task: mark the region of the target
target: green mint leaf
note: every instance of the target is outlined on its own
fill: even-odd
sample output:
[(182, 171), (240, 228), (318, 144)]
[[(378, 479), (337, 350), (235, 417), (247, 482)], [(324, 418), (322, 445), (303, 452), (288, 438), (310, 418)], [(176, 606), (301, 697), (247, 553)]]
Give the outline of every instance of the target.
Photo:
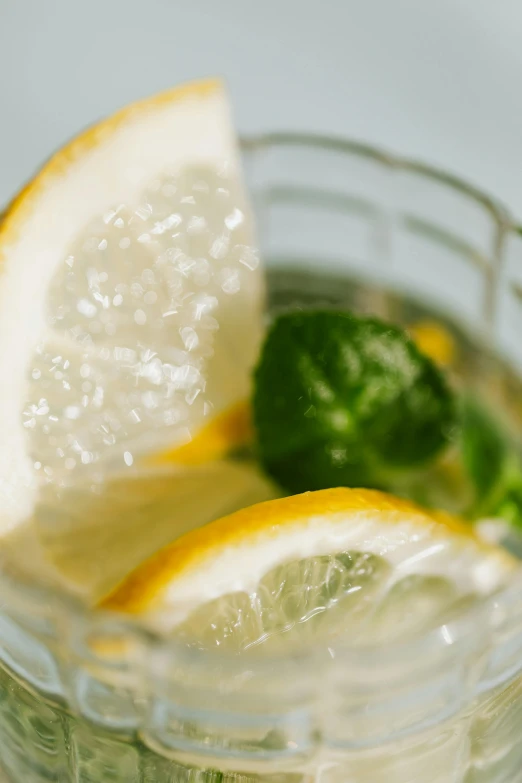
[(485, 516), (502, 519), (517, 527), (522, 527), (522, 474), (520, 470), (519, 464), (516, 474), (512, 474), (508, 480), (501, 495), (495, 504), (492, 504)]
[(422, 354), (403, 330), (379, 320), (330, 311), (303, 311), (282, 315), (273, 324), (268, 334), (256, 372), (253, 405), (260, 460), (266, 469), (287, 491), (296, 492), (343, 485), (388, 488), (393, 484), (392, 476), (407, 469), (416, 468), (430, 461), (445, 447), (455, 424), (455, 404), (453, 395), (440, 371), (430, 359)]
[(499, 426), (480, 403), (466, 395), (461, 401), (461, 447), (463, 463), (472, 482), (478, 499), (484, 499), (500, 479), (509, 450), (508, 444), (502, 434)]
[(468, 513), (471, 518), (484, 518), (488, 517), (501, 518), (517, 526), (522, 526), (522, 464), (519, 453), (504, 430), (502, 424), (494, 419), (483, 405), (470, 397), (464, 397), (461, 402), (461, 449), (463, 466), (472, 482), (476, 498)]

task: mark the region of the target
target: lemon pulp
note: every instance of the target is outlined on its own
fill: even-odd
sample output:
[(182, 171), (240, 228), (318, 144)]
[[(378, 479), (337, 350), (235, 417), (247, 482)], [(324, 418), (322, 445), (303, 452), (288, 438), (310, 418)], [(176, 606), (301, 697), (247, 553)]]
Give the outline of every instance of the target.
[(178, 535), (240, 505), (273, 496), (274, 489), (252, 465), (237, 466), (230, 455), (250, 443), (248, 407), (250, 374), (261, 340), (264, 284), (248, 202), (244, 193), (226, 92), (220, 81), (212, 80), (185, 86), (129, 107), (94, 127), (59, 152), (9, 208), (0, 227), (0, 254), (4, 268), (0, 281), (0, 356), (10, 375), (0, 392), (0, 486), (3, 500), (0, 523), (6, 550), (16, 556), (25, 570), (59, 580), (92, 601), (145, 555)]

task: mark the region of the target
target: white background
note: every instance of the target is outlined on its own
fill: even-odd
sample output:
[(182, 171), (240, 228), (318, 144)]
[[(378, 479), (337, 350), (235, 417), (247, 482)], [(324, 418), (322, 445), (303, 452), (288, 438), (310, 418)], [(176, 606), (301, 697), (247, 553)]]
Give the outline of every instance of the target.
[(13, 0), (0, 0), (0, 204), (8, 199), (49, 153), (81, 128), (126, 102), (189, 78), (215, 74), (225, 75), (230, 85), (240, 130), (303, 129), (329, 132), (374, 141), (390, 149), (452, 169), (506, 201), (522, 218), (522, 0), (279, 0)]

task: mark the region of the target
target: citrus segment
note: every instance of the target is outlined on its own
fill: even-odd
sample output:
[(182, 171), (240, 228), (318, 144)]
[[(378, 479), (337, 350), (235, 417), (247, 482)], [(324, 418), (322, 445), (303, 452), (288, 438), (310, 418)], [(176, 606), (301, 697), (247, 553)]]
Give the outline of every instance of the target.
[[(274, 500), (246, 508), (180, 538), (150, 558), (103, 601), (103, 607), (141, 615), (147, 623), (164, 632), (175, 632), (201, 646), (244, 648), (291, 639), (293, 631), (309, 634), (315, 625), (322, 624), (323, 632), (349, 628), (355, 637), (355, 617), (365, 621), (358, 626), (362, 635), (371, 633), (371, 618), (380, 614), (390, 624), (390, 600), (393, 608), (414, 592), (419, 600), (409, 623), (411, 629), (429, 606), (431, 619), (463, 596), (488, 594), (507, 581), (515, 563), (504, 551), (485, 545), (466, 524), (442, 512), (430, 513), (408, 502), (376, 491), (339, 488)], [(383, 622), (372, 633), (382, 633)]]
[[(260, 342), (263, 284), (248, 205), (241, 185), (236, 141), (231, 125), (227, 98), (219, 80), (193, 84), (132, 106), (89, 130), (58, 153), (7, 211), (0, 230), (3, 275), (0, 280), (0, 355), (10, 377), (0, 392), (0, 479), (5, 529), (31, 514), (41, 484), (69, 485), (94, 474), (119, 472), (146, 454), (183, 449), (179, 458), (192, 463), (221, 456), (244, 439), (241, 416), (225, 414), (249, 397), (249, 375)], [(196, 435), (208, 426), (207, 434), (199, 442)]]
[(239, 507), (274, 496), (275, 488), (250, 465), (237, 465), (227, 457), (249, 444), (250, 374), (261, 338), (264, 285), (249, 207), (242, 185), (238, 151), (225, 89), (218, 79), (186, 85), (132, 105), (83, 133), (57, 153), (9, 207), (0, 225), (0, 359), (10, 375), (0, 390), (0, 479), (2, 552), (30, 574), (64, 584), (91, 602), (108, 590), (149, 555), (179, 535)]

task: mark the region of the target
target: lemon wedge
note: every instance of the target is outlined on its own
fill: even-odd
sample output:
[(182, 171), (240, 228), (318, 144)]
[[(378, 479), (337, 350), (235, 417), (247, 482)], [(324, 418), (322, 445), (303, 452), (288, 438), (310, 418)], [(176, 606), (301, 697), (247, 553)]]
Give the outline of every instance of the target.
[(266, 502), (239, 511), (183, 536), (156, 554), (134, 571), (102, 603), (102, 607), (139, 615), (157, 630), (174, 633), (201, 648), (217, 647), (242, 651), (255, 646), (302, 640), (304, 636), (346, 632), (365, 641), (415, 633), (482, 596), (491, 594), (507, 581), (517, 565), (507, 553), (480, 540), (467, 525), (442, 512), (428, 512), (408, 502), (376, 491), (341, 488), (319, 491)]
[(457, 358), (457, 346), (455, 340), (447, 328), (435, 321), (425, 320), (415, 323), (407, 329), (420, 350), (426, 355), (438, 364), (444, 367), (451, 367), (455, 362)]
[(36, 570), (39, 577), (52, 582), (57, 582), (91, 603), (102, 597), (144, 560), (179, 536), (207, 523), (215, 518), (264, 499), (276, 497), (277, 491), (255, 466), (226, 459), (188, 467), (169, 464), (135, 469), (110, 476), (93, 491), (89, 485), (79, 483), (56, 492), (54, 486), (44, 488), (33, 513), (31, 525), (21, 525), (3, 540), (3, 553), (9, 552), (9, 560), (13, 565), (22, 557), (24, 569)]
[(0, 482), (4, 527), (31, 513), (39, 483), (64, 484), (91, 474), (131, 465), (139, 455), (185, 445), (214, 415), (222, 415), (249, 396), (249, 370), (255, 360), (260, 339), (263, 285), (249, 211), (240, 181), (237, 149), (224, 88), (218, 80), (188, 85), (130, 107), (84, 133), (58, 153), (8, 209), (0, 230), (0, 254), (3, 270), (0, 282), (0, 349), (6, 380), (0, 393)]
[[(102, 541), (114, 540), (111, 519), (120, 514), (129, 479), (144, 509), (153, 483), (149, 470), (175, 466), (170, 488), (162, 477), (162, 497), (172, 505), (170, 537), (218, 516), (245, 495), (252, 503), (274, 494), (255, 472), (222, 465), (225, 457), (249, 441), (248, 405), (251, 368), (255, 362), (262, 333), (264, 286), (249, 206), (242, 186), (238, 150), (225, 89), (218, 79), (192, 83), (128, 107), (91, 128), (60, 150), (8, 208), (0, 225), (0, 356), (5, 377), (0, 389), (0, 535), (6, 536), (22, 524), (30, 536), (40, 535), (51, 560), (64, 564), (63, 552), (68, 552), (79, 576), (86, 573), (72, 549), (76, 524), (79, 542), (85, 541), (89, 530)], [(198, 490), (205, 513), (196, 512), (183, 485), (195, 487), (187, 472), (208, 465)], [(164, 531), (150, 543), (165, 543), (164, 511), (160, 522), (149, 516), (148, 529)], [(126, 558), (115, 568), (117, 553), (104, 551), (103, 558), (119, 576)], [(100, 497), (108, 504), (100, 514)]]

